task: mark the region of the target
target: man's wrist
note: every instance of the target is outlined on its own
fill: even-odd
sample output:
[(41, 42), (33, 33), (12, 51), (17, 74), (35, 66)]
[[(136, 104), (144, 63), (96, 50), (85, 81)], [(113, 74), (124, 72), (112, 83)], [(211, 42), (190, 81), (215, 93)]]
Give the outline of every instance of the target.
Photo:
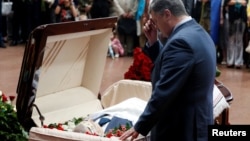
[(154, 45), (157, 41), (153, 42), (148, 42), (150, 41), (146, 42), (146, 46), (149, 48)]

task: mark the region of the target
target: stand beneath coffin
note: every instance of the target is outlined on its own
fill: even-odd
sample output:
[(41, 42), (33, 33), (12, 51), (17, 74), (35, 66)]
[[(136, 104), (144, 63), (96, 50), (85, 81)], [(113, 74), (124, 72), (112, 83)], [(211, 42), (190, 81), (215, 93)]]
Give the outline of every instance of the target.
[[(229, 103), (230, 105), (233, 100), (233, 96), (231, 92), (227, 87), (223, 85), (223, 83), (217, 80), (215, 80), (215, 84), (219, 89), (222, 93), (228, 103)], [(222, 113), (216, 118), (215, 119), (215, 124), (220, 125), (230, 125), (229, 118), (229, 108), (225, 108), (227, 109), (224, 109)]]

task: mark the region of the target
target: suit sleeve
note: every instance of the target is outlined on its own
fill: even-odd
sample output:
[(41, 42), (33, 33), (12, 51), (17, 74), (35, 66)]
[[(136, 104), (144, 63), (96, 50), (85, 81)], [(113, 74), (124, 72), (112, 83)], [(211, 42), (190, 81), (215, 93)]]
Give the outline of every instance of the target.
[(148, 43), (146, 43), (144, 49), (143, 47), (143, 52), (150, 58), (152, 62), (155, 62), (156, 59), (159, 54), (160, 50), (162, 47), (159, 41), (156, 42), (151, 46), (148, 45)]

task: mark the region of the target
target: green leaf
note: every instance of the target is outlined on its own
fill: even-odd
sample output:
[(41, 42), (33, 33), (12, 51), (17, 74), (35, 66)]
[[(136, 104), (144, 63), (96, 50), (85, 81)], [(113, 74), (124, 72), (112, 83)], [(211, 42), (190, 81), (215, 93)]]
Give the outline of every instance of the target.
[(16, 112), (14, 111), (14, 107), (8, 103), (7, 103), (0, 101), (0, 140), (7, 141), (28, 141), (28, 134), (24, 129), (19, 122), (17, 118)]

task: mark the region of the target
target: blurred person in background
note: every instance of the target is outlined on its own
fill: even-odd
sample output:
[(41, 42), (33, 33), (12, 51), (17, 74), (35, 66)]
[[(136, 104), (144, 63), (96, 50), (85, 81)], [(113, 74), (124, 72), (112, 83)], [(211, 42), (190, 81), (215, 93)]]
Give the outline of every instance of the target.
[(133, 51), (135, 46), (136, 36), (137, 27), (136, 24), (136, 20), (135, 18), (138, 6), (138, 1), (136, 0), (117, 0), (117, 4), (115, 5), (119, 18), (117, 24), (117, 31), (119, 39), (121, 43), (124, 48), (124, 55), (127, 56), (133, 56)]
[(247, 20), (247, 13), (246, 9), (247, 5), (247, 1), (245, 0), (241, 0), (237, 1), (233, 0), (225, 0), (224, 5), (224, 6), (228, 8), (229, 31), (229, 43), (227, 49), (227, 67), (230, 68), (235, 68), (240, 69), (242, 66), (244, 62), (243, 61), (243, 49), (244, 51), (243, 44), (243, 36), (245, 31)]
[(93, 18), (98, 18), (109, 17), (110, 13), (110, 9), (112, 4), (110, 1), (111, 0), (93, 0), (89, 13), (90, 14), (90, 18), (95, 19)]
[(62, 22), (75, 21), (77, 16), (78, 16), (78, 11), (75, 6), (74, 0), (59, 0), (58, 3), (58, 4), (55, 9), (55, 13), (57, 17), (57, 22)]
[(6, 44), (5, 46), (2, 35), (2, 0), (0, 0), (0, 6), (1, 10), (0, 17), (0, 48), (6, 48)]
[(13, 10), (12, 28), (12, 40), (10, 44), (10, 46), (15, 46), (22, 43), (26, 43), (27, 40), (30, 33), (32, 29), (32, 22), (36, 22), (37, 21), (32, 21), (31, 18), (33, 13), (32, 8), (32, 1), (28, 0), (13, 0), (12, 10)]

